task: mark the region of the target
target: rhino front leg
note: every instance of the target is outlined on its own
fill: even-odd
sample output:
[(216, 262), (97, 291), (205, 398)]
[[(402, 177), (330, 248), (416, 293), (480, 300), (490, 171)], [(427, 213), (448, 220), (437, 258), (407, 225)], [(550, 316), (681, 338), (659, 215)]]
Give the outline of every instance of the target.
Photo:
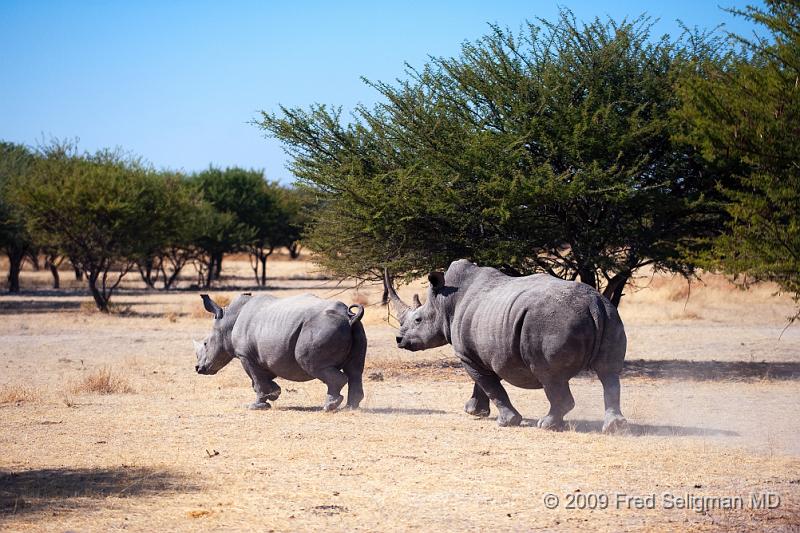
[(490, 409), (489, 398), (477, 382), (473, 385), (473, 392), (471, 397), (465, 405), (465, 411), (469, 414), (478, 417), (487, 417), (490, 413)]
[(327, 386), (327, 397), (323, 407), (323, 411), (332, 411), (338, 408), (344, 398), (340, 393), (345, 384), (347, 384), (347, 377), (341, 371), (334, 367), (328, 367), (317, 371), (312, 375), (324, 382)]
[(488, 398), (494, 403), (498, 410), (497, 424), (502, 427), (520, 425), (522, 418), (521, 414), (513, 407), (508, 396), (497, 375), (493, 373), (478, 368), (467, 362), (462, 357), (462, 362), (465, 369), (475, 382), (483, 391)]
[(256, 363), (242, 356), (241, 360), (244, 370), (250, 378), (256, 397), (256, 401), (248, 406), (249, 409), (262, 410), (268, 409), (271, 407), (267, 400), (276, 401), (281, 393), (281, 389), (279, 385), (273, 381), (276, 376), (264, 369)]

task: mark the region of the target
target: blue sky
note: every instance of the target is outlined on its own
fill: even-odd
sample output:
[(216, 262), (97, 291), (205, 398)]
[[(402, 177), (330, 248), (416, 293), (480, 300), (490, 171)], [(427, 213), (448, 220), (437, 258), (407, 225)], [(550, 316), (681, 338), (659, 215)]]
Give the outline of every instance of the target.
[(264, 168), (269, 179), (292, 181), (280, 144), (249, 123), (261, 110), (276, 111), (279, 104), (304, 107), (315, 102), (353, 107), (358, 103), (372, 104), (378, 97), (359, 77), (391, 81), (403, 73), (403, 63), (421, 66), (429, 56), (456, 56), (461, 43), (486, 33), (489, 21), (516, 29), (526, 19), (556, 17), (559, 4), (572, 10), (580, 21), (608, 15), (619, 20), (646, 12), (659, 20), (655, 33), (679, 33), (677, 18), (691, 26), (712, 27), (725, 22), (725, 29), (749, 35), (753, 26), (722, 11), (719, 7), (743, 6), (747, 1), (733, 0), (613, 1), (528, 1), (326, 2), (301, 1), (283, 2), (84, 1), (62, 2), (0, 0), (0, 139), (32, 145), (51, 137), (79, 137), (82, 149), (120, 146), (144, 157), (158, 167), (195, 171), (211, 165)]

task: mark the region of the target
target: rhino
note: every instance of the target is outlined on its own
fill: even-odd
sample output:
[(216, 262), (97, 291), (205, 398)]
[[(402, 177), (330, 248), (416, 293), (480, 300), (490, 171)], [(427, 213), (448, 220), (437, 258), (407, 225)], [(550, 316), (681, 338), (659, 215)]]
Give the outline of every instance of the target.
[(337, 409), (344, 399), (340, 392), (346, 383), (348, 387), (347, 407), (356, 409), (364, 397), (362, 379), (367, 343), (365, 332), (360, 321), (364, 313), (364, 307), (358, 304), (348, 307), (343, 302), (325, 300), (308, 294), (280, 299), (272, 296), (244, 293), (236, 298), (226, 308), (221, 307), (206, 294), (201, 295), (205, 309), (214, 315), (212, 332), (201, 342), (194, 341), (197, 363), (195, 369), (198, 374), (214, 375), (234, 358), (238, 358), (251, 381), (257, 400), (247, 407), (254, 409), (270, 409), (269, 401), (277, 401), (282, 389), (273, 381), (277, 377), (293, 381), (307, 381), (317, 378), (327, 385), (327, 395), (323, 408), (327, 412)]
[(605, 409), (603, 432), (608, 433), (623, 429), (627, 423), (620, 410), (620, 376), (626, 351), (626, 335), (619, 314), (610, 301), (588, 285), (543, 274), (512, 278), (491, 267), (480, 267), (464, 259), (453, 262), (445, 272), (429, 273), (428, 298), (424, 306), (415, 294), (412, 307), (401, 301), (392, 285), (388, 272), (384, 272), (384, 285), (401, 326), (395, 338), (399, 348), (413, 351), (429, 349), (450, 344), (474, 383), (472, 395), (465, 405), (465, 412), (483, 418), (490, 414), (490, 399), (498, 410), (497, 423), (501, 426), (519, 425), (523, 418), (511, 403), (501, 381), (526, 389), (543, 389), (550, 404), (549, 412), (537, 422), (538, 427), (557, 430), (564, 427), (563, 417), (575, 406), (568, 381), (584, 369), (593, 369), (603, 386)]

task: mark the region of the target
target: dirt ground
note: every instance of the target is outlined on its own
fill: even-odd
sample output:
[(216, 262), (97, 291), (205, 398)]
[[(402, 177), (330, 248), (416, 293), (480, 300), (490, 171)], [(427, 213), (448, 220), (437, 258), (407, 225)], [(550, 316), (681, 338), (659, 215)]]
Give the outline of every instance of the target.
[[(235, 360), (216, 376), (196, 376), (191, 339), (202, 339), (212, 324), (188, 278), (176, 292), (146, 291), (133, 275), (115, 297), (112, 316), (92, 312), (89, 295), (67, 270), (62, 272), (63, 290), (48, 290), (49, 272), (24, 271), (21, 295), (0, 297), (0, 529), (13, 531), (204, 530), (306, 531), (311, 530), (443, 531), (572, 529), (577, 530), (797, 530), (800, 526), (800, 324), (783, 330), (794, 304), (767, 285), (743, 293), (716, 275), (689, 287), (681, 279), (658, 275), (640, 278), (619, 307), (630, 341), (623, 381), (623, 411), (632, 425), (627, 435), (602, 436), (602, 388), (588, 373), (571, 381), (576, 404), (568, 430), (557, 434), (535, 428), (536, 419), (548, 410), (542, 390), (507, 389), (516, 407), (527, 418), (519, 428), (497, 428), (494, 418), (474, 419), (462, 411), (472, 386), (447, 347), (415, 354), (398, 350), (378, 286), (356, 287), (327, 280), (308, 261), (277, 257), (269, 266), (269, 292), (281, 296), (304, 292), (368, 305), (364, 320), (370, 342), (361, 411), (321, 412), (325, 388), (320, 382), (280, 382), (284, 393), (269, 412), (243, 409), (254, 397), (248, 378)], [(227, 259), (216, 298), (255, 289), (246, 260)], [(113, 393), (92, 392), (86, 382), (106, 370), (106, 384)], [(417, 284), (399, 291), (405, 298), (425, 287)], [(756, 510), (751, 494), (772, 505)]]

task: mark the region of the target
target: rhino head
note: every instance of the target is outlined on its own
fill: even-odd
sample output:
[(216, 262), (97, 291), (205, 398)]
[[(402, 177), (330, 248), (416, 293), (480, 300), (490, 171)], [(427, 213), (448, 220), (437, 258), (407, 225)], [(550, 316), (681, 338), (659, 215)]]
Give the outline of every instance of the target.
[(447, 326), (446, 317), (443, 311), (440, 300), (441, 293), (445, 286), (444, 274), (440, 272), (433, 272), (429, 274), (428, 279), (430, 283), (426, 304), (421, 303), (418, 295), (414, 294), (411, 307), (401, 300), (392, 285), (388, 272), (384, 271), (384, 284), (390, 300), (400, 323), (400, 328), (396, 337), (397, 347), (412, 351), (424, 350), (441, 346), (449, 343), (444, 332)]
[(211, 333), (201, 342), (193, 340), (197, 361), (195, 369), (198, 374), (214, 375), (233, 359), (228, 347), (229, 326), (222, 320), (225, 316), (225, 310), (215, 302), (206, 294), (201, 295), (206, 310), (214, 314), (214, 321)]

